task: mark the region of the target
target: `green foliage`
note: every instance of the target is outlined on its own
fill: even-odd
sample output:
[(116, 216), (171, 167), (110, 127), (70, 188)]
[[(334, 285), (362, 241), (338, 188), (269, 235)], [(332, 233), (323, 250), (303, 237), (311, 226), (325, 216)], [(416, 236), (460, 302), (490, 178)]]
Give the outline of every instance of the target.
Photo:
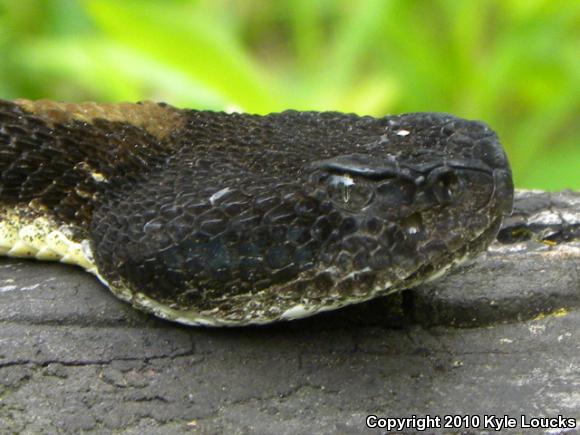
[(166, 101), (177, 106), (219, 110), (232, 109), (263, 113), (291, 108), (306, 110), (337, 110), (376, 115), (414, 111), (446, 111), (465, 117), (485, 120), (498, 131), (510, 155), (518, 187), (553, 189), (580, 188), (580, 2), (565, 0), (493, 0), (471, 1), (439, 0), (283, 0), (83, 0), (0, 0), (0, 97), (51, 98), (61, 100), (133, 101), (146, 99)]

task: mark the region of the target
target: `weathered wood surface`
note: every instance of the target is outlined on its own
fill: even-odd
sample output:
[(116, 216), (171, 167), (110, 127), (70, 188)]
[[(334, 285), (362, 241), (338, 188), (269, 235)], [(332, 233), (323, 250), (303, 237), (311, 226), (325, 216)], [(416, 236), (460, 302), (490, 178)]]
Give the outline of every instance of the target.
[(517, 197), (517, 208), (490, 251), (437, 282), (398, 295), (300, 321), (264, 327), (229, 329), (188, 328), (154, 319), (118, 301), (91, 276), (72, 266), (0, 259), (0, 433), (233, 433), (264, 433), (289, 434), (378, 432), (364, 428), (367, 414), (394, 417), (455, 414), (546, 417), (562, 416), (580, 418), (580, 260), (580, 193), (558, 193), (520, 192)]

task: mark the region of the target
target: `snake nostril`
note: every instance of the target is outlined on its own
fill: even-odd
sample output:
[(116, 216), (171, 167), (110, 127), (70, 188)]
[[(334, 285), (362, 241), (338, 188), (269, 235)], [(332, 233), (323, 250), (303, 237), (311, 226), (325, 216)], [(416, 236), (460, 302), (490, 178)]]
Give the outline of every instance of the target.
[(431, 172), (428, 181), (437, 200), (442, 205), (446, 205), (451, 203), (459, 197), (462, 190), (461, 182), (456, 173), (449, 168), (442, 167)]

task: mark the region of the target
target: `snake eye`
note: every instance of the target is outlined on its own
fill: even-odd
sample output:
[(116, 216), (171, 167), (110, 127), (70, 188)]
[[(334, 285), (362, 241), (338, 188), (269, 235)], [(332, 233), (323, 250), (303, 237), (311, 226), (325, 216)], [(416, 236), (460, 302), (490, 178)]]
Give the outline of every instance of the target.
[(443, 168), (434, 169), (429, 175), (428, 181), (437, 200), (442, 205), (448, 205), (457, 199), (460, 195), (462, 191), (462, 184), (459, 178), (455, 172), (448, 168)]
[(361, 180), (357, 180), (349, 175), (341, 175), (333, 174), (326, 180), (328, 196), (334, 203), (343, 208), (350, 211), (357, 211), (363, 208), (370, 203), (373, 197), (373, 192), (370, 186)]

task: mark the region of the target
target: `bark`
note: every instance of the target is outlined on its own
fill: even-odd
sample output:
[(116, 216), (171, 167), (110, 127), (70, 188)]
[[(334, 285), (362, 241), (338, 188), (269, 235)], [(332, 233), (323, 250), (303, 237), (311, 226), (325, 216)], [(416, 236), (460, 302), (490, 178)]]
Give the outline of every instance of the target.
[(565, 191), (557, 193), (518, 192), (515, 211), (488, 252), (437, 281), (397, 295), (304, 320), (261, 327), (226, 329), (187, 328), (152, 318), (117, 300), (91, 276), (76, 268), (56, 264), (0, 259), (0, 433), (161, 433), (268, 433), (285, 434), (382, 432), (365, 426), (367, 414), (388, 417), (479, 415), (483, 429), (483, 415), (519, 417), (578, 417), (580, 413), (580, 341), (577, 334), (580, 316), (580, 193)]

